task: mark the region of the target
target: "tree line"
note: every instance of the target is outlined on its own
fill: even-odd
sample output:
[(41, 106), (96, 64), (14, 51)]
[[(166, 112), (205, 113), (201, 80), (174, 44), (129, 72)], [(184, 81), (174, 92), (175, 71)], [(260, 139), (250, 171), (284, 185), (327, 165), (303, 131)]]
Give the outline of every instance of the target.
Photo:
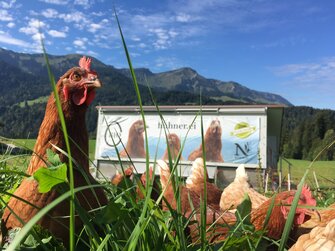
[(287, 158), (313, 160), (319, 153), (323, 151), (319, 159), (322, 160), (335, 160), (335, 147), (333, 146), (327, 148), (331, 143), (335, 141), (335, 111), (331, 110), (322, 110), (309, 107), (305, 107), (288, 107), (284, 109), (284, 112), (282, 128), (281, 147), (280, 149), (281, 155)]
[[(324, 152), (320, 157), (321, 160), (335, 160), (335, 146), (325, 148), (330, 144), (335, 141), (335, 111), (331, 110), (322, 110), (303, 106), (301, 107), (288, 107), (284, 109), (280, 147), (280, 155), (288, 158), (312, 160), (322, 151)], [(13, 105), (2, 110), (0, 117), (0, 135), (10, 138), (37, 138), (38, 130), (44, 115), (45, 109), (45, 103), (41, 104), (26, 105)], [(169, 104), (182, 105), (186, 103), (190, 103), (198, 105), (199, 101), (197, 97), (183, 93), (171, 92), (171, 93), (157, 94), (156, 98), (158, 98), (160, 105)], [(95, 102), (90, 107), (87, 113), (87, 126), (91, 138), (94, 138), (96, 134), (97, 118), (97, 112), (94, 106), (99, 104)], [(125, 96), (122, 96), (122, 101), (107, 103), (110, 105), (136, 105), (136, 98), (134, 93), (130, 92)], [(142, 97), (144, 105), (153, 105), (154, 103), (148, 93), (144, 93)], [(215, 100), (205, 99), (202, 104), (218, 104)], [(113, 98), (117, 99), (117, 90)], [(104, 101), (104, 97), (100, 97), (100, 101)]]

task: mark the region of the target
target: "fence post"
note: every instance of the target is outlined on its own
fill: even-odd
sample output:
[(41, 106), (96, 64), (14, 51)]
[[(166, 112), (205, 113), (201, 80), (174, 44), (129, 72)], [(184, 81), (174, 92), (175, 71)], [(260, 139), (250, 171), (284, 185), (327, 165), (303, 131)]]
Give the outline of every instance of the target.
[(279, 189), (281, 192), (282, 184), (282, 157), (280, 157), (280, 163), (279, 178), (279, 182), (278, 180), (279, 184)]
[(266, 172), (265, 185), (265, 193), (269, 192), (268, 191), (268, 184), (269, 174), (270, 173)]
[(289, 162), (288, 169), (289, 169), (288, 172), (288, 191), (292, 190), (291, 189), (291, 165)]
[(313, 171), (313, 174), (316, 184), (318, 192), (320, 189), (318, 181), (316, 175), (315, 171)]

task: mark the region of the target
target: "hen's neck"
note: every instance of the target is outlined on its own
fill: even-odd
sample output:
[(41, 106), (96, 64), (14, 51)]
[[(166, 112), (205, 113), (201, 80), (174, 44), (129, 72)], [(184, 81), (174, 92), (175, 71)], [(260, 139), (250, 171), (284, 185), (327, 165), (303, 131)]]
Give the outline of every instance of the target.
[[(39, 168), (43, 166), (45, 167), (46, 153), (46, 149), (51, 149), (58, 153), (62, 162), (67, 162), (67, 158), (65, 154), (60, 153), (51, 145), (54, 145), (67, 152), (65, 142), (65, 140), (58, 113), (54, 97), (55, 96), (51, 95), (47, 104), (44, 118), (42, 122), (34, 149), (34, 155), (33, 155), (28, 168), (28, 174), (32, 174)], [(85, 118), (86, 108), (81, 106), (76, 106), (67, 102), (63, 102), (62, 105), (63, 112), (65, 119), (66, 126), (69, 137), (71, 152), (72, 156), (80, 166), (82, 168), (88, 171), (88, 148), (88, 135), (86, 127)]]
[[(279, 199), (275, 199), (274, 204), (275, 205), (272, 210), (268, 224), (266, 227), (267, 231), (267, 236), (275, 239), (279, 239), (280, 238), (284, 228), (286, 221), (280, 209), (280, 201)], [(269, 199), (261, 205), (256, 209), (252, 210), (251, 215), (251, 221), (254, 226), (255, 226), (256, 230), (260, 230), (264, 229), (264, 224), (267, 214), (268, 211), (272, 202), (272, 199)]]

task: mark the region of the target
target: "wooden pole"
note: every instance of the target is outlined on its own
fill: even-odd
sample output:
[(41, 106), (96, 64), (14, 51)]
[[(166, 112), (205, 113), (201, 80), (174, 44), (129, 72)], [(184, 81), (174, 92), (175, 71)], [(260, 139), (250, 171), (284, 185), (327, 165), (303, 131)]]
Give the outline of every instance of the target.
[(317, 189), (318, 190), (320, 190), (319, 184), (317, 179), (315, 171), (313, 171), (313, 175), (316, 183)]
[(282, 185), (282, 157), (280, 157), (280, 163), (279, 178), (279, 182), (278, 180), (279, 184), (278, 183), (279, 186), (279, 191), (281, 191)]
[(288, 191), (292, 190), (291, 189), (291, 164), (289, 164), (288, 169), (289, 167), (288, 174)]
[(269, 192), (268, 191), (268, 184), (269, 174), (270, 173), (266, 172), (266, 176), (265, 189), (265, 193)]

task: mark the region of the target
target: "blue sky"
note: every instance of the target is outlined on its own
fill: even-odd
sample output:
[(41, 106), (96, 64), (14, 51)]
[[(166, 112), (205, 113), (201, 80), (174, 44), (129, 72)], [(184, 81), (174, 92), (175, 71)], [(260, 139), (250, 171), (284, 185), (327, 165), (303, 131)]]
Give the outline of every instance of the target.
[(252, 89), (275, 93), (283, 96), (295, 105), (305, 105), (321, 108), (335, 109), (335, 91), (333, 91), (335, 82), (335, 1), (331, 0), (316, 1), (312, 0), (183, 0), (136, 0), (90, 0), (6, 0), (0, 2), (0, 47), (20, 52), (34, 53), (40, 51), (38, 27), (41, 27), (47, 50), (50, 54), (59, 55), (76, 53), (94, 56), (105, 63), (120, 68), (127, 67), (125, 57), (113, 12), (113, 5), (116, 8), (132, 59), (134, 67), (145, 67), (155, 72), (161, 72), (183, 67), (191, 67), (205, 77), (228, 81), (235, 81)]

